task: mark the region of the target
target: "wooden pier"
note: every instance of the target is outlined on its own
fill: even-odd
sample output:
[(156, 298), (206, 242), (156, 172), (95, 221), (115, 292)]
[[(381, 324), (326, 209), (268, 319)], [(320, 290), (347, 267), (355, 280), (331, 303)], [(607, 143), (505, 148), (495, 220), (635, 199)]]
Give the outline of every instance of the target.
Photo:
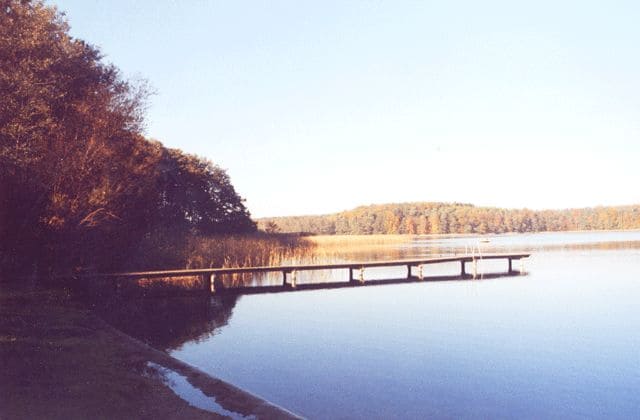
[[(260, 293), (286, 291), (335, 288), (361, 286), (367, 284), (388, 284), (412, 282), (428, 280), (447, 280), (473, 278), (478, 276), (477, 263), (484, 260), (505, 260), (507, 264), (506, 271), (498, 273), (482, 273), (485, 278), (517, 274), (513, 269), (513, 261), (521, 261), (531, 255), (527, 253), (499, 253), (480, 255), (465, 255), (402, 260), (355, 262), (332, 264), (295, 265), (197, 269), (152, 271), (102, 274), (96, 277), (111, 278), (115, 281), (175, 277), (202, 276), (205, 289), (212, 293)], [(267, 273), (278, 272), (282, 274), (282, 281), (281, 285), (241, 286), (225, 287), (222, 280), (223, 275), (254, 273)], [(297, 279), (297, 273), (304, 271), (336, 270), (337, 269), (348, 270), (348, 281), (338, 282), (304, 283), (298, 284)], [(364, 275), (365, 269), (376, 267), (406, 267), (406, 276), (400, 279), (378, 280), (365, 280)], [(452, 276), (428, 276), (426, 266), (452, 262), (460, 264), (460, 274)], [(467, 273), (466, 263), (473, 263), (472, 274)], [(523, 273), (522, 264), (518, 273)]]

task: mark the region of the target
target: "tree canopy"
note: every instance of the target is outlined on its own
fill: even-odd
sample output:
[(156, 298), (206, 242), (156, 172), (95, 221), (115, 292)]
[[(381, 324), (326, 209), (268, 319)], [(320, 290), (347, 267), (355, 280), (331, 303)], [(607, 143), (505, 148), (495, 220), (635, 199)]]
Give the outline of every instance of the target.
[(535, 211), (527, 209), (507, 209), (483, 207), (477, 207), (470, 204), (426, 202), (417, 203), (402, 203), (362, 206), (351, 210), (328, 215), (266, 218), (257, 221), (263, 229), (271, 224), (275, 224), (284, 232), (305, 232), (317, 234), (429, 234), (472, 233), (476, 234), (495, 233), (584, 230), (629, 229), (640, 229), (640, 206), (601, 207), (577, 209)]
[(98, 48), (69, 35), (69, 27), (63, 15), (41, 1), (0, 0), (0, 200), (0, 269), (22, 272), (33, 270), (33, 262), (38, 261), (39, 267), (88, 267), (106, 268), (118, 266), (139, 241), (160, 229), (179, 227), (182, 232), (209, 234), (255, 231), (255, 225), (225, 171), (208, 161), (145, 139), (143, 135), (144, 109), (147, 94), (143, 84), (133, 84), (124, 79), (116, 67), (103, 61)]

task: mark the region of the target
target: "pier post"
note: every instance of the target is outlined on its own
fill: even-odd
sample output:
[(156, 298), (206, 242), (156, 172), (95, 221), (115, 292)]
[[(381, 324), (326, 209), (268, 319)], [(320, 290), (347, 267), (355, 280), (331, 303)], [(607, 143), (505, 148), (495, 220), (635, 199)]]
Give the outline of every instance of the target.
[(212, 272), (209, 276), (209, 280), (208, 280), (211, 293), (215, 293), (221, 291), (224, 287), (221, 277), (217, 274)]
[(296, 288), (296, 276), (297, 274), (295, 270), (294, 269), (291, 273), (291, 286), (292, 288)]
[(286, 278), (287, 272), (288, 271), (284, 270), (282, 272), (283, 277), (282, 278), (282, 286), (286, 286), (287, 284)]
[(424, 279), (423, 270), (423, 264), (420, 264), (418, 267), (418, 276), (419, 280), (423, 280)]
[(461, 276), (465, 276), (466, 275), (465, 266), (465, 261), (463, 258), (461, 261), (460, 259), (461, 267)]
[(412, 271), (412, 267), (411, 265), (407, 265), (407, 279), (410, 279), (411, 277)]
[(512, 259), (510, 258), (508, 258), (508, 273), (511, 273), (513, 271), (512, 268)]
[(473, 261), (473, 265), (472, 263), (473, 269), (473, 278), (474, 280), (477, 276), (478, 269), (477, 265), (477, 261), (474, 257)]
[(202, 277), (203, 275), (204, 290), (211, 292), (214, 292), (213, 279), (213, 274), (203, 274)]
[(354, 281), (353, 270), (353, 269), (351, 266), (349, 269), (349, 281), (352, 282)]
[(364, 267), (361, 267), (359, 273), (359, 280), (361, 284), (363, 284), (365, 283), (364, 276)]

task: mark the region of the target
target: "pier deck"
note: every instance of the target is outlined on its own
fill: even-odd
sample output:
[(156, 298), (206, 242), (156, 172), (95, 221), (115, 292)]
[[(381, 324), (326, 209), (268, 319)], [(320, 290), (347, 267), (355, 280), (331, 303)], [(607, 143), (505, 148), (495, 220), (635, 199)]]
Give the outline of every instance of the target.
[[(367, 284), (391, 284), (429, 280), (448, 280), (466, 278), (474, 278), (478, 275), (477, 270), (477, 262), (484, 260), (507, 260), (507, 272), (482, 274), (485, 278), (509, 275), (516, 273), (513, 269), (512, 262), (530, 257), (530, 253), (495, 253), (480, 255), (460, 255), (414, 259), (378, 261), (349, 262), (333, 264), (321, 264), (220, 268), (173, 270), (130, 272), (101, 274), (95, 277), (111, 278), (117, 281), (128, 279), (142, 279), (197, 276), (203, 276), (205, 289), (213, 293), (256, 293), (361, 286)], [(282, 272), (282, 284), (257, 286), (237, 286), (225, 287), (222, 281), (222, 276), (227, 275), (253, 273), (267, 273), (270, 272)], [(307, 283), (299, 284), (296, 277), (297, 272), (307, 271), (334, 270), (343, 269), (348, 270), (348, 281), (338, 282)], [(364, 276), (364, 269), (377, 267), (407, 267), (406, 279), (373, 280), (365, 281)], [(424, 266), (452, 262), (460, 263), (460, 274), (456, 276), (426, 276), (424, 272)], [(473, 273), (469, 275), (466, 270), (466, 263), (473, 263)], [(357, 270), (359, 276), (353, 277)]]

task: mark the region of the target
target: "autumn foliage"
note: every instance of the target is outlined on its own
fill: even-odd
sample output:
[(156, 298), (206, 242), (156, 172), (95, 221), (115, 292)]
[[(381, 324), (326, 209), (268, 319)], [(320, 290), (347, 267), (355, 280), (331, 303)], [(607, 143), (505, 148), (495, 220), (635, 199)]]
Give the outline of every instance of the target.
[(255, 226), (225, 171), (208, 161), (164, 147), (158, 142), (146, 140), (142, 135), (144, 103), (147, 95), (143, 84), (133, 84), (124, 79), (113, 65), (105, 64), (97, 48), (70, 36), (66, 20), (57, 10), (38, 1), (0, 0), (0, 267), (3, 273), (63, 272), (79, 268), (108, 269), (122, 266), (139, 244), (170, 228), (173, 235), (200, 233), (207, 234), (234, 233), (255, 231)]
[(259, 226), (275, 225), (284, 232), (305, 232), (319, 234), (453, 234), (459, 233), (478, 234), (493, 233), (590, 230), (640, 229), (640, 206), (599, 207), (591, 208), (556, 210), (507, 209), (483, 207), (457, 203), (417, 202), (363, 206), (347, 211), (328, 215), (267, 218), (259, 220)]

